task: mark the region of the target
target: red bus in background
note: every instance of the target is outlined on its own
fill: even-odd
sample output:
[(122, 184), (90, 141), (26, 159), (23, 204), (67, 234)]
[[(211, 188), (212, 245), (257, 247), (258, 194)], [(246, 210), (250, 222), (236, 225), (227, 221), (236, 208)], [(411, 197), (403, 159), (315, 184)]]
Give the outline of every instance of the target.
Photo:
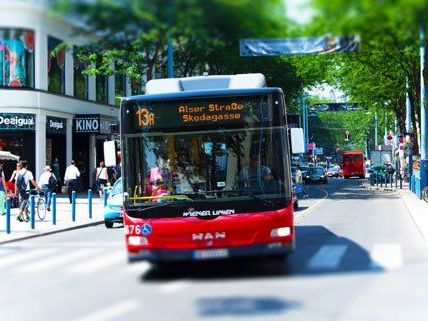
[(342, 166), (343, 176), (347, 179), (353, 176), (357, 176), (360, 178), (365, 178), (365, 167), (364, 156), (363, 152), (359, 151), (360, 150), (357, 150), (353, 151), (347, 151), (343, 152), (343, 162)]
[[(294, 219), (286, 113), (283, 94), (280, 88), (251, 88), (249, 81), (255, 77), (261, 85), (265, 82), (262, 74), (239, 76), (212, 76), (177, 79), (159, 79), (148, 82), (146, 95), (124, 98), (121, 107), (121, 126), (125, 238), (130, 262), (141, 260), (160, 262), (180, 260), (202, 260), (249, 256), (282, 256), (294, 248)], [(152, 86), (160, 92), (151, 93)], [(219, 90), (221, 84), (230, 86)], [(174, 88), (168, 88), (175, 83), (179, 84)]]

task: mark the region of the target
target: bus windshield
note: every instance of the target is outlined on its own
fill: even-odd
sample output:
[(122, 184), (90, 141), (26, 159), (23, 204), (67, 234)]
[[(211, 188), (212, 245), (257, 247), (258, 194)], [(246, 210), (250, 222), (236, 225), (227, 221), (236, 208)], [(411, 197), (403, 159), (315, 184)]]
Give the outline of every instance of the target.
[[(230, 198), (233, 190), (236, 194), (249, 193), (266, 197), (279, 197), (284, 194), (284, 184), (279, 184), (284, 178), (284, 165), (280, 157), (275, 157), (277, 151), (274, 146), (281, 146), (281, 132), (277, 129), (249, 129), (245, 130), (231, 130), (214, 133), (210, 131), (204, 132), (194, 132), (163, 135), (134, 135), (127, 137), (127, 146), (130, 156), (129, 168), (132, 174), (126, 187), (134, 196), (130, 198), (133, 203), (144, 204), (161, 200), (168, 201), (179, 199), (201, 199), (200, 195), (206, 196), (208, 192), (218, 191), (224, 193), (228, 192)], [(216, 197), (216, 193), (212, 193), (209, 197)]]
[[(242, 201), (273, 205), (283, 202), (290, 192), (290, 186), (288, 169), (288, 155), (284, 126), (275, 126), (274, 119), (278, 119), (271, 110), (263, 113), (271, 116), (264, 119), (259, 117), (257, 124), (253, 121), (253, 126), (238, 124), (235, 119), (233, 126), (222, 126), (216, 130), (212, 127), (198, 126), (190, 129), (181, 127), (174, 131), (152, 128), (139, 132), (133, 128), (122, 134), (123, 147), (126, 151), (123, 161), (125, 172), (124, 187), (126, 208), (151, 208), (155, 206), (173, 203), (189, 205), (216, 202), (220, 204), (236, 201)], [(274, 107), (258, 97), (257, 102), (262, 102), (263, 108), (269, 109)], [(253, 117), (258, 116), (255, 109), (250, 113)], [(201, 101), (195, 103), (202, 107)]]

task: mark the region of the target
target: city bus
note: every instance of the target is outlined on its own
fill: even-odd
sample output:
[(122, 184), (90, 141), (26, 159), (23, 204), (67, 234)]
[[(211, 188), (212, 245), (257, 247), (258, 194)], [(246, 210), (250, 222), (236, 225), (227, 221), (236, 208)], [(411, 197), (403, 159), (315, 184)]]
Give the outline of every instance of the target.
[(343, 154), (343, 163), (342, 167), (343, 175), (346, 179), (351, 177), (353, 176), (357, 176), (360, 178), (365, 178), (365, 164), (363, 151), (355, 150), (353, 151), (344, 151)]
[(121, 142), (124, 202), (123, 210), (126, 244), (129, 262), (145, 260), (157, 263), (176, 261), (219, 259), (254, 256), (267, 256), (284, 258), (294, 247), (295, 242), (289, 148), (284, 97), (281, 88), (264, 88), (264, 76), (260, 74), (192, 77), (177, 79), (158, 79), (147, 82), (145, 95), (125, 98), (121, 105)]

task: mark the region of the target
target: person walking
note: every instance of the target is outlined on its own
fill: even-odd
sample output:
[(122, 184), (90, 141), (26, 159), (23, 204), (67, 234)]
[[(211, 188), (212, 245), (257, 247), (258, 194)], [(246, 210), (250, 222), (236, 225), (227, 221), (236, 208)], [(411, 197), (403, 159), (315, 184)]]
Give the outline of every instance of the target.
[(55, 159), (52, 165), (52, 172), (55, 177), (57, 181), (57, 187), (61, 187), (61, 179), (60, 168), (60, 164), (58, 158), (55, 158)]
[(298, 187), (303, 193), (306, 198), (308, 195), (304, 188), (304, 185), (302, 172), (300, 166), (297, 166), (297, 170), (295, 174), (295, 180), (296, 184)]
[(29, 190), (30, 188), (30, 183), (40, 192), (40, 188), (34, 179), (34, 177), (31, 171), (27, 169), (28, 163), (24, 160), (20, 162), (21, 169), (18, 171), (15, 183), (16, 189), (19, 194), (20, 201), (19, 208), (19, 212), (17, 218), (17, 220), (21, 222), (25, 221), (29, 221), (28, 207), (30, 194)]
[(102, 198), (104, 188), (107, 187), (107, 184), (109, 180), (108, 170), (103, 161), (102, 162), (101, 160), (100, 165), (97, 169), (96, 178), (97, 185), (99, 192), (100, 198)]
[(5, 215), (6, 211), (5, 208), (5, 204), (7, 193), (7, 187), (6, 182), (4, 176), (3, 166), (1, 164), (0, 166), (0, 215)]
[(80, 173), (78, 169), (75, 165), (75, 161), (73, 160), (72, 160), (70, 165), (67, 167), (65, 172), (64, 181), (67, 187), (67, 190), (70, 203), (72, 202), (72, 191), (76, 191), (77, 187), (77, 180), (79, 176), (80, 178)]
[(49, 165), (48, 165), (44, 167), (44, 171), (41, 175), (37, 184), (41, 187), (44, 194), (47, 208), (47, 211), (50, 211), (51, 198), (52, 194), (55, 190), (57, 183), (56, 176), (53, 174), (51, 169)]

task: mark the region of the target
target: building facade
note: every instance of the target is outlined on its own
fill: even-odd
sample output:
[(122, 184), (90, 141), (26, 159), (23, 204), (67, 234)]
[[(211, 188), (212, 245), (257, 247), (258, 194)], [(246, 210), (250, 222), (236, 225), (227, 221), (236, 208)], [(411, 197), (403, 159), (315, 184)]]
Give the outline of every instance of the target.
[[(54, 17), (43, 3), (28, 1), (4, 0), (1, 5), (0, 16), (0, 150), (10, 151), (29, 161), (29, 167), (38, 178), (45, 165), (51, 165), (57, 157), (60, 163), (62, 180), (66, 166), (74, 159), (82, 174), (81, 189), (92, 186), (94, 169), (99, 161), (103, 160), (103, 142), (110, 137), (112, 125), (118, 124), (119, 110), (116, 97), (132, 94), (132, 85), (126, 77), (85, 76), (82, 72), (85, 66), (73, 55), (73, 49), (64, 49), (52, 54), (58, 44), (65, 41), (77, 46), (85, 43), (84, 39), (73, 37), (73, 26), (63, 18)], [(11, 162), (3, 161), (6, 175), (10, 175), (15, 165)]]

